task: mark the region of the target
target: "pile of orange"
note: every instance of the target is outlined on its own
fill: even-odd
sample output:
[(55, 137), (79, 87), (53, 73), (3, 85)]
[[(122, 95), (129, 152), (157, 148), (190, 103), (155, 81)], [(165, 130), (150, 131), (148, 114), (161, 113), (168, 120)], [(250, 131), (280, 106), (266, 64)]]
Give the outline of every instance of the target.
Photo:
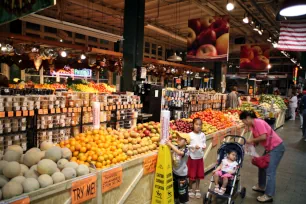
[(85, 133), (81, 133), (73, 138), (68, 139), (70, 140), (63, 141), (58, 144), (61, 147), (66, 147), (70, 149), (72, 153), (71, 161), (75, 161), (79, 164), (84, 164), (88, 166), (92, 163), (98, 169), (106, 168), (118, 163), (125, 161), (130, 158), (122, 151), (124, 137), (122, 132), (117, 131), (110, 128), (105, 129), (103, 128), (99, 130), (88, 131)]

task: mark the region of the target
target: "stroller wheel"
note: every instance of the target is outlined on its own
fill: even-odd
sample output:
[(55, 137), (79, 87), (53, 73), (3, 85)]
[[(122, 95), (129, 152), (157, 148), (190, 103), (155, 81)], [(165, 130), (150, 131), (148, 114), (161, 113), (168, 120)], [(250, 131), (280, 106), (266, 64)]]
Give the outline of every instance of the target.
[(206, 194), (203, 200), (203, 204), (211, 204), (211, 198), (210, 195), (208, 199), (206, 196)]
[(241, 189), (240, 196), (241, 194), (241, 198), (245, 198), (246, 194), (246, 188), (244, 187)]

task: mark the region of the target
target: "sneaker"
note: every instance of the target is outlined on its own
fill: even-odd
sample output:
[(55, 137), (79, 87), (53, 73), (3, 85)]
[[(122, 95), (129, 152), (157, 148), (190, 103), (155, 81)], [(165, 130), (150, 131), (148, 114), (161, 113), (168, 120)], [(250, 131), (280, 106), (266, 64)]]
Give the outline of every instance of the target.
[(259, 196), (257, 197), (257, 201), (262, 203), (273, 202), (273, 198), (265, 194), (261, 196)]
[(198, 200), (199, 198), (200, 200), (201, 196), (200, 190), (196, 190), (195, 192), (197, 193), (195, 195)]
[(188, 193), (190, 198), (194, 198), (195, 196), (195, 194), (193, 190), (191, 189), (189, 189), (189, 193)]

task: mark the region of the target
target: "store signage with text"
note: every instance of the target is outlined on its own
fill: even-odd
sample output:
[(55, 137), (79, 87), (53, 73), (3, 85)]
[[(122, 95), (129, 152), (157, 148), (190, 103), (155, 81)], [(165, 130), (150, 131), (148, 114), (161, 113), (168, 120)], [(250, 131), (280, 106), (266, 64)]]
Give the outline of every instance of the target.
[(106, 172), (103, 172), (102, 175), (102, 193), (106, 192), (120, 186), (122, 182), (122, 167), (119, 167), (112, 169)]
[(75, 181), (72, 183), (71, 192), (71, 202), (72, 204), (76, 204), (83, 203), (83, 202), (96, 197), (97, 187), (97, 182), (96, 184), (97, 178), (96, 174), (91, 176), (80, 180)]
[(64, 69), (60, 69), (56, 71), (57, 70), (51, 70), (50, 73), (52, 76), (58, 76), (56, 75), (62, 76), (79, 77), (84, 77), (91, 78), (92, 76), (92, 70), (90, 69), (85, 69), (87, 68), (81, 69), (65, 68)]
[(143, 165), (144, 170), (143, 174), (145, 175), (153, 172), (156, 170), (157, 156), (158, 155), (154, 155), (150, 156), (146, 158), (144, 158)]

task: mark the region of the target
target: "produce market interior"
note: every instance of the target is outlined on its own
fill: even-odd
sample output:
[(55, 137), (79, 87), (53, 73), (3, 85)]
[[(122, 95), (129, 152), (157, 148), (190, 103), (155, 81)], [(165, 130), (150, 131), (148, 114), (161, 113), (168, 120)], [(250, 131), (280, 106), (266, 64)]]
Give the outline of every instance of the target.
[(192, 204), (227, 203), (251, 203), (306, 204), (305, 188), (306, 130), (306, 2), (302, 0), (99, 0), (72, 0), (0, 1), (0, 203), (55, 203), (59, 204), (98, 203), (109, 204), (120, 203), (131, 204), (188, 203)]

